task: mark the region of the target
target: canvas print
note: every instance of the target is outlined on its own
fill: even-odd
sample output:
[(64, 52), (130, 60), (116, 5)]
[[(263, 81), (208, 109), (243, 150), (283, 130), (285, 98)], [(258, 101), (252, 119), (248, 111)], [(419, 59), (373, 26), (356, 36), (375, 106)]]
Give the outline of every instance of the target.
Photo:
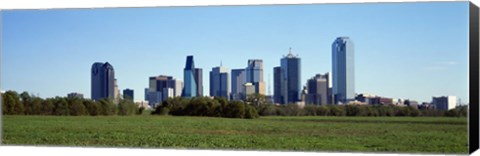
[(469, 2), (424, 2), (417, 3), (302, 4), (292, 5), (202, 6), (177, 7), (16, 10), (1, 10), (1, 72), (2, 123), (1, 142), (5, 145), (63, 146), (94, 147), (234, 150), (340, 152), (421, 153), (468, 154), (469, 64)]

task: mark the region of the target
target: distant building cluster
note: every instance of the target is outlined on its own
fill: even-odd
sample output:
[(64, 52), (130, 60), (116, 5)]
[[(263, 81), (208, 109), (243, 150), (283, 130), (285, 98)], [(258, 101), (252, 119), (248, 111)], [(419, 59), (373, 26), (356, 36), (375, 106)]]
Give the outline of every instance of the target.
[[(383, 97), (364, 93), (356, 95), (355, 88), (354, 44), (349, 37), (337, 37), (332, 44), (332, 61), (331, 72), (326, 72), (322, 74), (316, 74), (309, 78), (304, 86), (301, 83), (301, 58), (297, 55), (293, 54), (291, 48), (288, 53), (281, 58), (278, 66), (273, 68), (273, 95), (266, 95), (266, 85), (264, 81), (264, 67), (262, 59), (248, 59), (246, 67), (242, 68), (231, 69), (220, 63), (220, 66), (214, 67), (209, 71), (209, 96), (214, 97), (223, 97), (229, 100), (245, 100), (250, 94), (259, 94), (264, 95), (271, 101), (277, 104), (324, 105), (329, 104), (353, 104), (376, 105), (386, 105), (409, 106), (418, 108), (447, 110), (455, 108), (456, 104), (456, 96), (447, 96), (433, 97), (431, 103), (424, 103), (420, 104), (416, 101)], [(153, 108), (168, 98), (177, 97), (193, 98), (194, 97), (204, 96), (203, 89), (203, 72), (202, 68), (196, 68), (194, 62), (194, 56), (186, 56), (186, 61), (183, 73), (183, 81), (175, 79), (171, 76), (163, 75), (149, 77), (149, 85), (144, 91), (144, 101), (136, 102), (140, 105), (147, 105)], [(94, 100), (99, 100), (103, 98), (109, 98), (115, 100), (120, 99), (120, 91), (114, 73), (113, 66), (107, 62), (105, 63), (96, 62), (92, 65), (91, 80), (91, 98)], [(126, 88), (123, 92), (123, 98), (134, 101), (134, 90)], [(70, 93), (69, 97), (83, 97), (83, 95), (76, 93)]]

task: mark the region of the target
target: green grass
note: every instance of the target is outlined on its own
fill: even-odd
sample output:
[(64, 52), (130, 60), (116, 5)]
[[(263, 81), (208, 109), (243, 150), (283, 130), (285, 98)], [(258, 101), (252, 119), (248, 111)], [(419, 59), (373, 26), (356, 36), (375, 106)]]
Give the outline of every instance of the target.
[(213, 149), (275, 150), (288, 151), (294, 150), (305, 151), (351, 151), (417, 153), (468, 153), (467, 118), (426, 117), (263, 117), (251, 120), (222, 118), (196, 117), (148, 116), (106, 116), (96, 117), (84, 116), (80, 117), (38, 116), (3, 116), (3, 123), (2, 143), (6, 144), (25, 145), (85, 146), (120, 147)]

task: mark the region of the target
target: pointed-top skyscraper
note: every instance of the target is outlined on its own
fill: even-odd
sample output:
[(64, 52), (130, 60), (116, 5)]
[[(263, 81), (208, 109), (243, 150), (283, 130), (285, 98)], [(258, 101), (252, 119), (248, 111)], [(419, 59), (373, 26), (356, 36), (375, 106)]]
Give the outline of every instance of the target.
[(182, 97), (189, 97), (203, 96), (203, 91), (202, 76), (203, 76), (201, 68), (195, 68), (194, 63), (194, 59), (192, 55), (188, 55), (190, 56), (187, 56), (186, 65), (184, 69), (184, 88), (182, 93)]

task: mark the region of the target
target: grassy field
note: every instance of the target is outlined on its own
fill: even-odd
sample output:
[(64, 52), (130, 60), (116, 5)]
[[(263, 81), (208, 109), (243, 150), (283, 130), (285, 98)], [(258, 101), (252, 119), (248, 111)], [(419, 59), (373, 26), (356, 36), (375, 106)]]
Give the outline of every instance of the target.
[(363, 151), (431, 153), (467, 153), (468, 148), (467, 123), (467, 118), (421, 117), (263, 117), (251, 120), (241, 119), (199, 117), (145, 116), (108, 116), (96, 117), (84, 116), (80, 117), (38, 116), (3, 116), (2, 122), (3, 126), (2, 139), (2, 144), (27, 145), (82, 146), (162, 148), (201, 149), (226, 149), (300, 151)]

